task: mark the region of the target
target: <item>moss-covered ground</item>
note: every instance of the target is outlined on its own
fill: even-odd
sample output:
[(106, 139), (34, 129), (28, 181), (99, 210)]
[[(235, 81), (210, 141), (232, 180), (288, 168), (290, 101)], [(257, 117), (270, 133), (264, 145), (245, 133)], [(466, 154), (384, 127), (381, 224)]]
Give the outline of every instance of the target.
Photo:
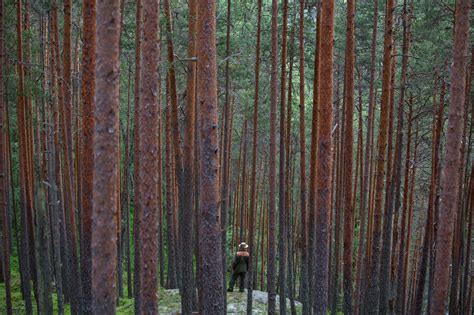
[[(18, 270), (18, 262), (16, 258), (12, 256), (12, 272), (11, 277), (13, 314), (26, 314), (24, 303), (22, 299), (21, 293), (20, 276)], [(159, 304), (160, 314), (176, 314), (180, 309), (180, 298), (178, 290), (170, 290), (160, 289), (159, 296), (160, 297)], [(242, 314), (246, 313), (247, 292), (242, 293), (238, 292), (232, 292), (227, 294), (228, 314)], [(260, 291), (254, 291), (253, 314), (263, 314), (267, 313), (267, 293)], [(117, 314), (124, 315), (130, 315), (134, 314), (133, 299), (121, 298), (117, 310)], [(0, 314), (5, 314), (6, 307), (5, 290), (5, 284), (0, 282)], [(57, 313), (57, 298), (54, 292), (52, 296), (55, 315)], [(65, 314), (70, 314), (70, 310), (69, 305), (65, 304)], [(301, 315), (301, 304), (297, 303), (297, 313)], [(290, 310), (289, 299), (287, 302), (287, 309)], [(279, 309), (278, 296), (277, 298), (277, 309)], [(33, 303), (35, 308), (35, 303)]]

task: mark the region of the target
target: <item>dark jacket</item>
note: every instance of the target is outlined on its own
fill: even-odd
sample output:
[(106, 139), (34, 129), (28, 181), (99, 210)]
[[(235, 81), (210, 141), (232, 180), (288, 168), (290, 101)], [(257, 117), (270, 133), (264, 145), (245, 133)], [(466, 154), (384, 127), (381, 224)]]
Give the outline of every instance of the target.
[(244, 273), (248, 271), (249, 265), (249, 253), (245, 251), (238, 251), (234, 257), (233, 261), (232, 262), (232, 268), (233, 272), (238, 273)]

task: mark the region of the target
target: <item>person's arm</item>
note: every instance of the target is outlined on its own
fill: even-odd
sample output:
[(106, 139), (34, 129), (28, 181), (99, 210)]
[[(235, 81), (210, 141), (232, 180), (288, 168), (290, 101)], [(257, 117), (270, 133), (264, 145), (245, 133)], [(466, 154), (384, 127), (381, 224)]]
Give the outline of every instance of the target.
[(237, 256), (235, 255), (232, 261), (232, 270), (235, 270), (237, 263)]

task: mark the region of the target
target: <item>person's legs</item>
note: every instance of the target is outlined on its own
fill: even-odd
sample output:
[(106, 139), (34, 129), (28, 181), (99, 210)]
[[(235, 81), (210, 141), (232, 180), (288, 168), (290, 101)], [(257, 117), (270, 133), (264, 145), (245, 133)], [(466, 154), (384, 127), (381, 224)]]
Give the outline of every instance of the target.
[(240, 292), (244, 292), (245, 277), (246, 273), (240, 273), (239, 276), (240, 277), (239, 290)]
[(232, 292), (236, 281), (239, 275), (240, 274), (238, 274), (234, 272), (233, 272), (231, 276), (231, 279), (229, 285), (228, 291), (231, 292)]

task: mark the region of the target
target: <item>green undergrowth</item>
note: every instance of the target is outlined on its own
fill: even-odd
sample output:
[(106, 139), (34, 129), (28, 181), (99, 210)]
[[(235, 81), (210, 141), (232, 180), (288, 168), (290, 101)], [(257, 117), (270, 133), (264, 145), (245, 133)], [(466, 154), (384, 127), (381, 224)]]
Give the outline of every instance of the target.
[[(12, 305), (13, 307), (13, 314), (26, 314), (25, 308), (21, 293), (20, 275), (18, 269), (18, 259), (12, 256), (11, 265)], [(171, 290), (166, 290), (160, 287), (159, 296), (159, 304), (160, 314), (176, 314), (180, 309), (180, 297), (177, 289)], [(238, 292), (232, 292), (227, 294), (228, 314), (244, 314), (246, 309), (247, 293)], [(267, 293), (259, 291), (254, 291), (253, 314), (263, 314), (267, 313)], [(134, 314), (134, 308), (133, 299), (121, 298), (117, 307), (117, 314), (122, 315), (130, 315)], [(0, 314), (5, 314), (6, 310), (5, 287), (5, 283), (0, 283)], [(52, 294), (54, 313), (57, 314), (57, 297), (55, 293)], [(301, 304), (297, 303), (297, 313), (301, 315), (302, 311)], [(65, 303), (65, 314), (70, 314), (70, 306)], [(36, 304), (33, 299), (33, 306), (36, 315)], [(289, 300), (287, 300), (287, 308), (290, 312), (290, 307)], [(277, 309), (279, 309), (279, 302), (277, 296)], [(127, 291), (124, 295), (127, 296)], [(126, 290), (126, 286), (123, 288)]]

